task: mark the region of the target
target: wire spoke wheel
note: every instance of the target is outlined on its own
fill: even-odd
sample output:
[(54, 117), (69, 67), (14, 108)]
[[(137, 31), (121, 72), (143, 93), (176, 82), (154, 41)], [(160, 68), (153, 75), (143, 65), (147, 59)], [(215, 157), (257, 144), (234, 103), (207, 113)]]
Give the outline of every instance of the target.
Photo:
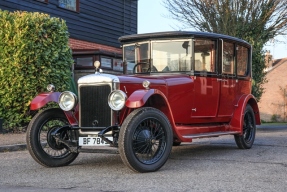
[(254, 130), (255, 128), (254, 124), (255, 126), (254, 118), (253, 118), (251, 113), (249, 110), (246, 114), (245, 112), (244, 118), (243, 135), (243, 137), (246, 143), (248, 143), (252, 142), (255, 132)]
[(155, 171), (159, 169), (164, 165), (168, 158), (172, 147), (173, 141), (173, 135), (172, 131), (171, 126), (167, 117), (160, 111), (156, 109), (149, 107), (141, 108), (135, 110), (126, 118), (121, 127), (119, 135), (119, 149), (120, 155), (123, 161), (128, 167), (134, 171), (139, 172), (150, 172)]
[(44, 166), (50, 167), (54, 167), (63, 166), (70, 164), (78, 155), (78, 153), (71, 153), (65, 145), (61, 143), (56, 140), (52, 133), (56, 131), (57, 133), (57, 138), (64, 140), (70, 140), (71, 136), (69, 130), (65, 129), (58, 129), (66, 125), (69, 125), (68, 121), (65, 115), (62, 110), (57, 108), (52, 109), (44, 110), (35, 115), (29, 124), (26, 137), (27, 143), (27, 147), (29, 152), (36, 162)]
[[(53, 131), (57, 128), (59, 128), (65, 125), (68, 125), (68, 123), (66, 119), (56, 118), (50, 118), (52, 119), (48, 119), (47, 121), (43, 123), (39, 131), (39, 144), (45, 152), (46, 153), (50, 156), (54, 158), (60, 158), (64, 157), (69, 154), (69, 152), (67, 148), (60, 144), (57, 144), (55, 139), (51, 136), (52, 131)], [(66, 132), (62, 134), (61, 133), (62, 139), (67, 139), (69, 138), (67, 134), (69, 134)]]
[(163, 127), (157, 119), (152, 118), (148, 118), (148, 119), (143, 120), (141, 124), (139, 124), (133, 136), (133, 143), (132, 145), (133, 151), (138, 160), (143, 163), (147, 164), (151, 164), (156, 162), (160, 159), (164, 152), (166, 147), (166, 134)]
[(235, 140), (238, 147), (238, 148), (243, 149), (250, 149), (254, 143), (256, 131), (256, 125), (254, 113), (253, 108), (249, 105), (247, 105), (245, 109), (243, 123), (242, 131), (242, 135), (234, 135)]

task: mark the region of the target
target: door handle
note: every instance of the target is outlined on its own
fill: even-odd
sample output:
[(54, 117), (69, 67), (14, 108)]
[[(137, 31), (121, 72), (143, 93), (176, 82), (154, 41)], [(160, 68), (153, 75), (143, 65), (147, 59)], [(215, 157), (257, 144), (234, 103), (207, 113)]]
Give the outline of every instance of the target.
[(229, 80), (225, 79), (217, 79), (217, 82), (221, 82), (219, 81), (223, 82), (227, 82)]

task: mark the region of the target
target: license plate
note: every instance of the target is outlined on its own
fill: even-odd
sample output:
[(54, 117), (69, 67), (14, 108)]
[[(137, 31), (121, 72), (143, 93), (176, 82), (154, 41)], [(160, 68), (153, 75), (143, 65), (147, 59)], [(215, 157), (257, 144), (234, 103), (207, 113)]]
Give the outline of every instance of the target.
[[(79, 146), (107, 146), (110, 144), (108, 143), (101, 138), (99, 137), (79, 137)], [(112, 141), (113, 141), (113, 137), (105, 137), (108, 139)]]

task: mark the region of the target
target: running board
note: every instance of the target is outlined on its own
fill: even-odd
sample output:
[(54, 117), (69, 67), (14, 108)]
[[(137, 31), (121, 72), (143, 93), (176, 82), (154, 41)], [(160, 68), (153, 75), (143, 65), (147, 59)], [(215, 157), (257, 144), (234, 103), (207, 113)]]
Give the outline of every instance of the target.
[(203, 133), (197, 134), (183, 135), (183, 138), (190, 139), (202, 138), (211, 137), (216, 137), (224, 135), (231, 135), (240, 134), (240, 132), (234, 131), (226, 131), (228, 132), (224, 131), (226, 132), (217, 132)]

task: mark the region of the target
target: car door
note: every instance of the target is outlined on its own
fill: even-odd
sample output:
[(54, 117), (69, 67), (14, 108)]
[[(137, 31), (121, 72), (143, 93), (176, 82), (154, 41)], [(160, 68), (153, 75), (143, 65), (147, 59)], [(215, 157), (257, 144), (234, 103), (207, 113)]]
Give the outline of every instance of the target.
[(198, 118), (197, 122), (206, 122), (205, 118), (209, 118), (216, 117), (218, 109), (219, 96), (220, 86), (219, 88), (220, 82), (217, 81), (216, 56), (216, 41), (208, 39), (194, 39), (194, 67), (195, 71), (194, 82), (194, 102), (191, 116), (194, 120), (194, 118)]
[(222, 54), (222, 58), (221, 62), (219, 62), (220, 74), (218, 79), (216, 80), (221, 83), (220, 84), (220, 97), (219, 104), (218, 117), (223, 118), (227, 118), (227, 119), (231, 118), (232, 115), (235, 108), (236, 103), (235, 102), (236, 98), (237, 86), (238, 81), (236, 78), (235, 71), (236, 73), (235, 66), (235, 44), (232, 42), (227, 42), (222, 40), (223, 45)]

